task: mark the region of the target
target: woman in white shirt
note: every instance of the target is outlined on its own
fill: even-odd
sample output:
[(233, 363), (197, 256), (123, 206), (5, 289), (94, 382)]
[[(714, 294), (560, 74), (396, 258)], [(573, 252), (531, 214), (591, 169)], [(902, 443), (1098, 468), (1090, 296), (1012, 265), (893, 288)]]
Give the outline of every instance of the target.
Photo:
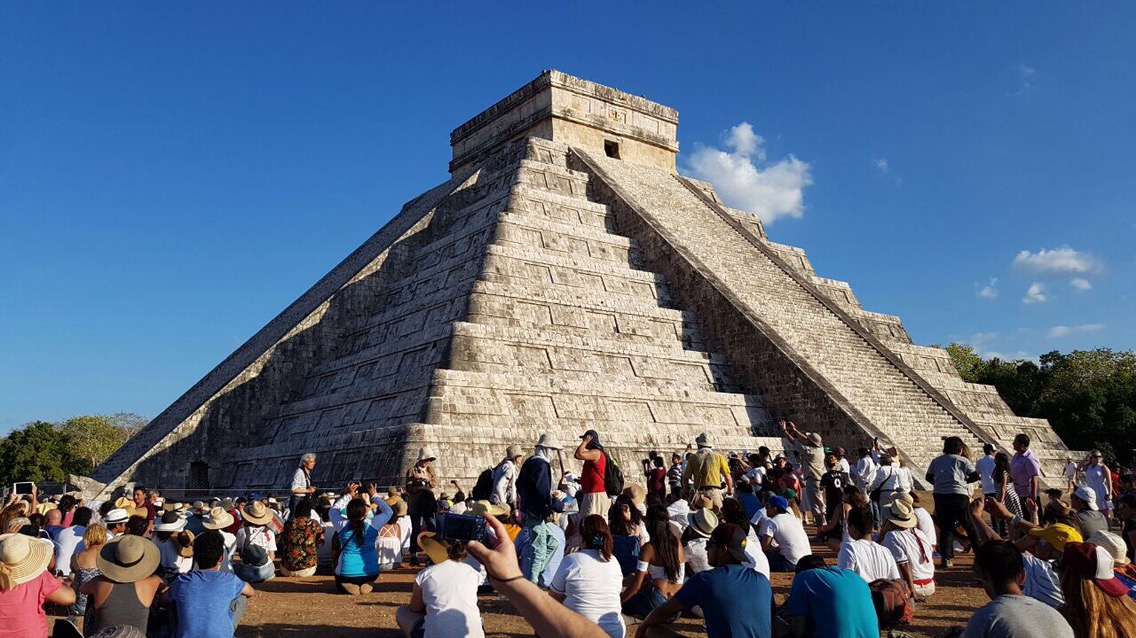
[(620, 568), (612, 555), (613, 540), (606, 522), (600, 515), (590, 515), (581, 524), (582, 549), (565, 557), (552, 580), (549, 594), (564, 605), (600, 626), (612, 638), (624, 638), (626, 631), (621, 612), (620, 596), (622, 576)]
[(899, 570), (914, 594), (917, 601), (925, 601), (935, 590), (933, 552), (932, 545), (923, 532), (918, 529), (918, 521), (912, 506), (904, 500), (896, 500), (888, 511), (887, 521), (880, 532), (881, 544), (891, 551)]
[(466, 543), (438, 541), (433, 532), (420, 533), (417, 543), (434, 564), (420, 571), (416, 576), (409, 604), (396, 610), (396, 621), (406, 635), (427, 638), (448, 638), (454, 636), (463, 636), (469, 638), (485, 638), (477, 601), (477, 591), (482, 576), (467, 560)]

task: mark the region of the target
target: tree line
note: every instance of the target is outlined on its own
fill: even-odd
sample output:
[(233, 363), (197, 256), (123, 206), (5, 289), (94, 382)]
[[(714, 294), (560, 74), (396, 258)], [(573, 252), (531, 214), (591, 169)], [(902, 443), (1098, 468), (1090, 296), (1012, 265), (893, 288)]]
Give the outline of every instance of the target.
[(147, 424), (148, 420), (134, 413), (119, 413), (112, 415), (92, 415), (76, 416), (61, 422), (35, 421), (8, 433), (0, 442), (0, 485), (9, 485), (17, 481), (52, 482), (65, 482), (69, 473), (86, 477), (100, 463), (112, 454), (124, 443)]
[(957, 370), (965, 381), (995, 386), (1003, 400), (1020, 416), (1046, 418), (1064, 442), (1073, 450), (1101, 449), (1107, 463), (1113, 466), (1118, 463), (1131, 467), (1136, 443), (1136, 351), (1112, 351), (1106, 348), (1073, 351), (1066, 354), (1054, 351), (1041, 355), (1037, 361), (1023, 360), (983, 359), (969, 346), (953, 343), (947, 349)]

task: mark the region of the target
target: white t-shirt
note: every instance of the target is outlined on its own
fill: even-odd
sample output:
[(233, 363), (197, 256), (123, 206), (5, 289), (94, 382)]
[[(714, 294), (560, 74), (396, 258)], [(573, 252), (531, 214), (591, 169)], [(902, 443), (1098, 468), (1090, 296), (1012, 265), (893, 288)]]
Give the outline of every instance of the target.
[(708, 539), (704, 538), (693, 538), (684, 545), (684, 555), (691, 572), (695, 574), (712, 569), (713, 567), (709, 565), (707, 551), (706, 547)]
[(812, 554), (808, 536), (801, 521), (792, 514), (784, 512), (763, 520), (759, 529), (760, 537), (772, 537), (781, 554), (791, 563), (795, 565), (800, 558)]
[(854, 468), (853, 478), (859, 490), (864, 494), (868, 494), (870, 490), (869, 488), (875, 480), (879, 467), (869, 455), (858, 460)]
[(250, 527), (244, 526), (237, 531), (236, 538), (237, 553), (247, 545), (256, 545), (261, 547), (267, 552), (273, 552), (277, 551), (276, 538), (275, 533), (266, 527)]
[(890, 551), (884, 547), (866, 539), (855, 540), (851, 539), (842, 543), (838, 558), (838, 567), (854, 571), (869, 583), (878, 579), (897, 579), (901, 578), (896, 562)]
[(994, 481), (993, 475), (995, 467), (995, 459), (993, 455), (986, 455), (981, 458), (975, 463), (976, 469), (979, 473), (983, 494), (992, 494), (996, 492), (996, 487)]
[(918, 522), (917, 528), (922, 532), (933, 546), (937, 545), (937, 537), (934, 522), (931, 516), (926, 509), (919, 507), (914, 507), (914, 513)]
[(484, 638), (484, 632), (477, 603), (477, 589), (481, 580), (481, 575), (467, 563), (450, 560), (446, 560), (423, 570), (416, 575), (415, 582), (422, 589), (423, 600), (427, 610), (424, 623), (424, 631), (427, 638), (435, 637), (464, 636), (472, 638)]
[(178, 545), (172, 537), (163, 541), (154, 540), (158, 546), (160, 553), (160, 565), (165, 568), (176, 568), (178, 572), (183, 574), (192, 571), (194, 562), (192, 557), (187, 558), (181, 556), (178, 552)]
[(622, 584), (622, 575), (617, 560), (603, 561), (598, 551), (593, 549), (587, 549), (565, 556), (550, 584), (550, 590), (565, 597), (563, 605), (599, 625), (611, 638), (623, 638), (627, 632), (621, 615), (620, 597)]
[(82, 543), (82, 538), (86, 528), (83, 526), (74, 526), (60, 529), (54, 540), (56, 569), (66, 575), (71, 574), (71, 559), (75, 552), (77, 547)]
[(750, 521), (752, 526), (760, 527), (767, 518), (766, 508), (762, 507), (755, 512)]
[(842, 472), (846, 474), (851, 474), (850, 464), (846, 458), (840, 458), (837, 463), (837, 469)]
[(905, 530), (893, 530), (886, 535), (882, 543), (884, 547), (890, 550), (897, 564), (909, 563), (914, 581), (929, 580), (934, 578), (933, 547), (922, 531), (917, 528)]
[(745, 564), (765, 576), (768, 580), (770, 577), (770, 567), (768, 558), (761, 549), (760, 540), (752, 526), (748, 529), (747, 544), (745, 551), (747, 559)]

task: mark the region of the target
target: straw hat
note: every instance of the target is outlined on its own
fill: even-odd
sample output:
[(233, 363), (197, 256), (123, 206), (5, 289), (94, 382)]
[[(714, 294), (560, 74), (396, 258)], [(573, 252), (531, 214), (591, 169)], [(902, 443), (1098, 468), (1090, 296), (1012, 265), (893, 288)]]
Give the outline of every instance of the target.
[(210, 530), (218, 530), (226, 528), (232, 525), (236, 521), (228, 511), (220, 507), (215, 507), (209, 511), (207, 520), (203, 522), (203, 527)]
[(417, 462), (430, 461), (436, 460), (437, 457), (432, 448), (428, 447), (420, 447)]
[(640, 506), (646, 503), (647, 492), (644, 486), (634, 483), (628, 485), (624, 490), (624, 494), (627, 494), (636, 506)]
[(505, 458), (511, 459), (525, 455), (521, 447), (517, 445), (510, 445), (507, 449)]
[(888, 518), (895, 526), (906, 529), (912, 528), (918, 526), (918, 521), (914, 513), (914, 509), (912, 505), (902, 500), (895, 500), (890, 507)]
[(129, 511), (121, 508), (110, 509), (104, 518), (103, 522), (108, 525), (114, 525), (127, 522), (130, 517)]
[(189, 530), (184, 530), (179, 532), (171, 537), (174, 542), (178, 555), (184, 558), (193, 558), (193, 544), (195, 537), (194, 533)]
[(155, 532), (178, 532), (185, 528), (186, 520), (179, 515), (176, 511), (170, 511), (163, 514), (159, 521), (155, 524), (153, 528)]
[(540, 435), (535, 447), (543, 447), (558, 450), (562, 449), (562, 445), (556, 435), (548, 432), (545, 432)]
[(14, 585), (22, 584), (35, 579), (46, 569), (54, 553), (54, 546), (50, 543), (41, 541), (22, 534), (2, 534), (0, 538), (0, 561), (6, 569)]
[(489, 500), (479, 500), (473, 502), (469, 508), (470, 514), (484, 517), (488, 513), (496, 517), (507, 516), (511, 510), (507, 504), (492, 505)]
[(135, 514), (136, 507), (134, 501), (127, 497), (119, 497), (114, 504), (115, 509), (121, 509), (127, 512), (128, 517)]
[(405, 516), (408, 514), (408, 505), (406, 501), (400, 499), (391, 506), (394, 512), (394, 516), (397, 518)]
[(702, 432), (697, 436), (696, 440), (696, 444), (700, 447), (711, 447), (712, 443), (710, 435), (706, 432)]
[(811, 432), (806, 437), (809, 442), (815, 447), (820, 447), (823, 445), (822, 438), (819, 433)]
[(686, 517), (689, 524), (689, 528), (703, 538), (709, 538), (720, 521), (713, 511), (707, 508), (701, 508), (690, 513)]
[(270, 509), (262, 502), (257, 500), (253, 500), (246, 504), (241, 512), (244, 521), (257, 525), (264, 525), (273, 520), (274, 517)]
[(1097, 530), (1087, 541), (1092, 543), (1105, 550), (1112, 556), (1113, 560), (1116, 565), (1125, 565), (1129, 564), (1130, 560), (1127, 555), (1127, 547), (1123, 539), (1114, 533), (1102, 530)]
[(418, 537), (418, 544), (434, 564), (440, 564), (449, 559), (448, 554), (449, 543), (443, 540), (437, 539), (435, 532), (423, 532)]
[(160, 550), (154, 543), (140, 536), (124, 535), (108, 541), (100, 550), (96, 562), (102, 576), (118, 583), (133, 583), (153, 575), (160, 562)]

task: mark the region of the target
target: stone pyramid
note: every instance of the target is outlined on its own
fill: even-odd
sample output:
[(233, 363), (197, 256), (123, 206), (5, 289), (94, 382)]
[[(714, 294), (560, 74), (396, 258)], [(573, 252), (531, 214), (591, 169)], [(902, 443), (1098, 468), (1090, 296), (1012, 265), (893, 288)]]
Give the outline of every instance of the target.
[(451, 179), (410, 201), (389, 223), (175, 402), (96, 470), (93, 478), (109, 490), (136, 481), (186, 495), (286, 488), (302, 452), (317, 452), (316, 484), (334, 488), (354, 479), (396, 483), (424, 444), (438, 451), (440, 476), (470, 485), (481, 470), (499, 460), (508, 444), (531, 445), (542, 431), (555, 432), (566, 445), (565, 461), (572, 470), (571, 447), (585, 428), (598, 429), (631, 480), (641, 480), (638, 461), (649, 450), (682, 450), (705, 430), (722, 450), (784, 449), (774, 421), (785, 414), (833, 446), (858, 447), (875, 436), (897, 446), (918, 477), (949, 435), (961, 435), (975, 451), (986, 441), (1005, 449), (1016, 432), (1029, 432), (1050, 476), (1059, 476), (1059, 461), (1069, 452), (1045, 421), (1015, 417), (993, 388), (962, 382), (944, 350), (913, 345), (898, 317), (863, 310), (847, 283), (817, 276), (802, 250), (772, 242), (756, 217), (724, 206), (709, 185), (677, 174), (676, 110), (556, 71), (548, 71), (452, 132)]

